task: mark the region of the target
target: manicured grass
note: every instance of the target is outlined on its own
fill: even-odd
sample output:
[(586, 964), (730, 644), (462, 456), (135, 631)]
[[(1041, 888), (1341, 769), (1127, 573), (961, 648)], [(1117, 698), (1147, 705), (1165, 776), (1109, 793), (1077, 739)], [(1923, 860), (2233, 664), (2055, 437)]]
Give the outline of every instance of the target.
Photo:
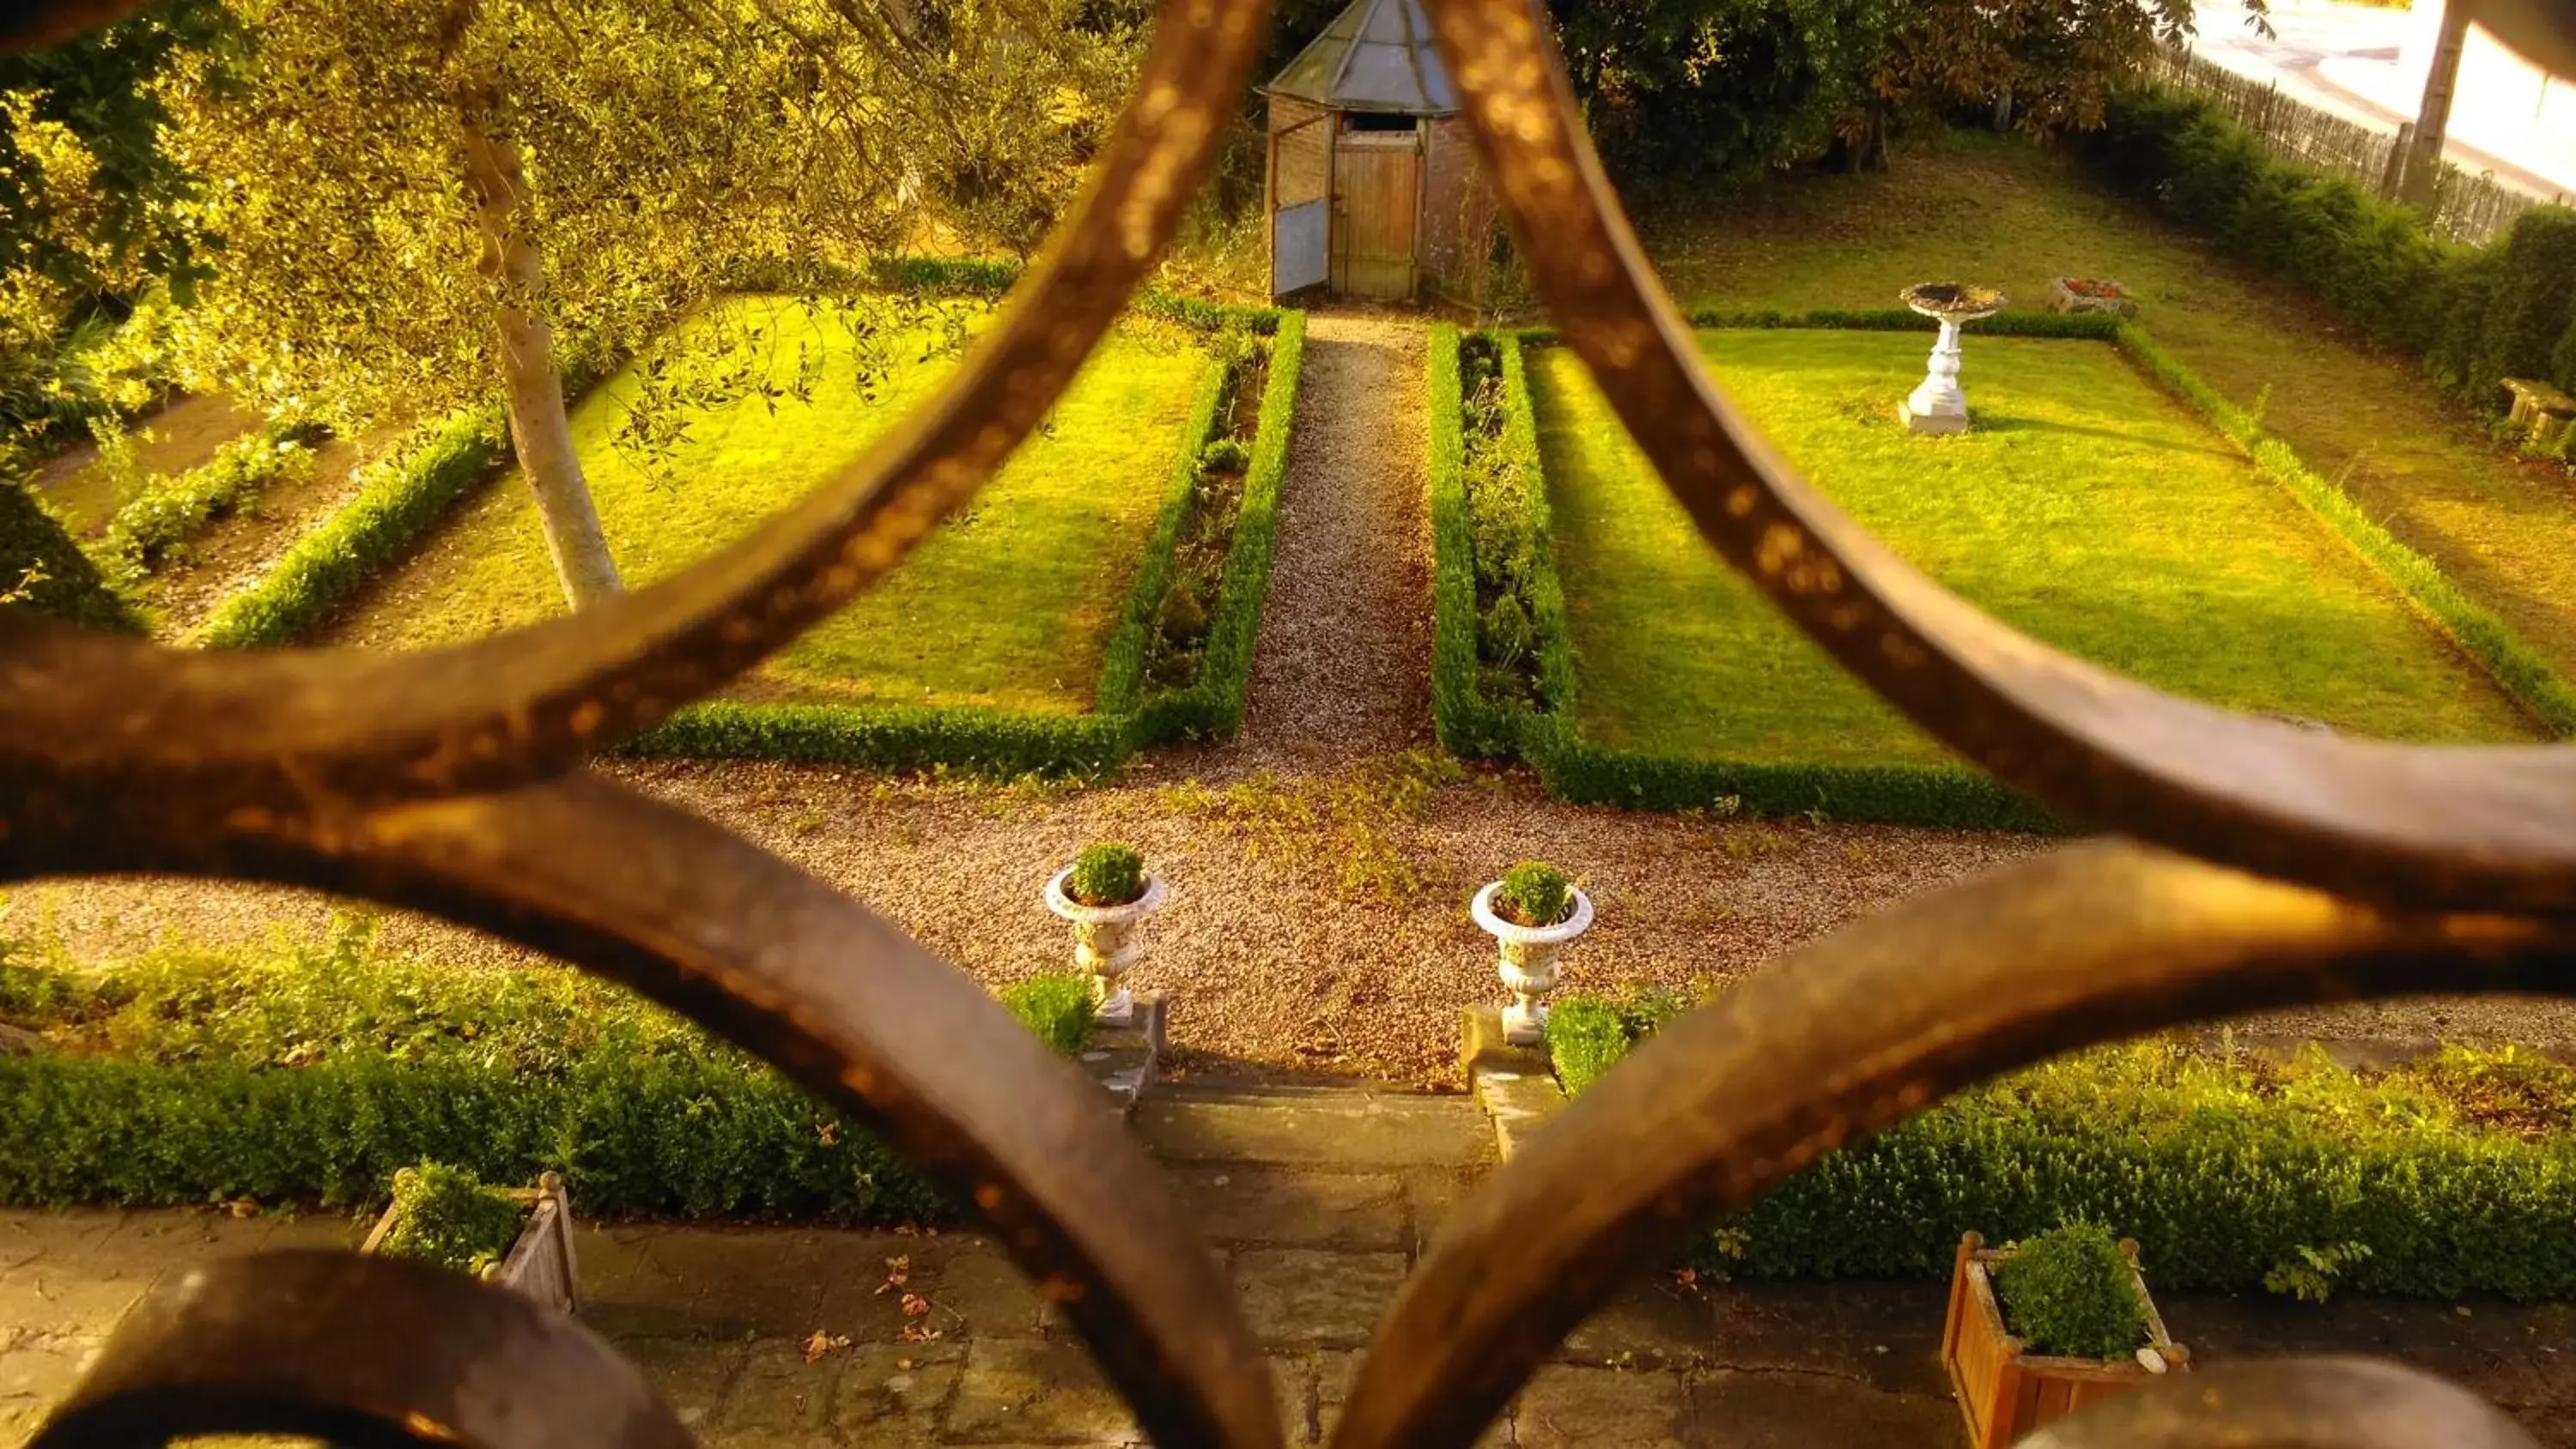
[[(1073, 714), (1090, 709), (1105, 647), (1161, 506), (1184, 425), (1212, 358), (1181, 327), (1143, 320), (1124, 327), (1090, 361), (1051, 421), (973, 501), (867, 595), (790, 646), (736, 692), (757, 699), (831, 704), (972, 705), (1022, 712)], [(800, 348), (817, 349), (823, 364), (809, 401), (740, 401), (689, 416), (683, 440), (667, 459), (643, 459), (613, 441), (638, 392), (634, 369), (610, 377), (574, 412), (574, 431), (611, 547), (630, 586), (651, 582), (730, 542), (858, 456), (935, 387), (950, 361), (933, 324), (875, 340), (870, 354), (892, 362), (868, 399), (852, 386), (861, 353), (845, 330), (789, 302), (749, 297), (731, 305), (774, 322), (765, 366), (782, 385), (796, 377)], [(409, 649), (452, 642), (553, 615), (563, 609), (528, 489), (511, 473), (460, 506), (412, 562), (372, 586), (327, 632), (334, 642)]]
[(1886, 307), (1909, 282), (1956, 279), (1996, 284), (2019, 304), (2038, 305), (2052, 274), (2115, 277), (2144, 300), (2143, 322), (2163, 345), (2239, 406), (2261, 405), (2265, 424), (2399, 538), (2431, 559), (2472, 598), (2496, 612), (2562, 674), (2576, 676), (2576, 516), (2561, 469), (2511, 458), (2495, 446), (2465, 409), (2438, 392), (2413, 363), (2369, 348), (2354, 323), (2302, 292), (2240, 263), (2095, 183), (2072, 157), (2007, 138), (1958, 131), (1935, 147), (1901, 148), (1886, 174), (1788, 177), (1732, 195), (1665, 198), (1640, 208), (1648, 248), (1684, 304), (1737, 308)]
[[(2309, 717), (2350, 733), (2405, 740), (2494, 741), (2539, 739), (2539, 727), (2349, 547), (2105, 343), (1970, 335), (1964, 373), (1977, 428), (1963, 439), (1921, 440), (1904, 432), (1893, 405), (1920, 375), (1929, 334), (1822, 331), (1703, 331), (1699, 343), (1731, 396), (1807, 476), (1893, 548), (1981, 606), (2052, 644), (2160, 687), (2232, 708)], [(1570, 352), (1541, 347), (1529, 358), (1587, 737), (1604, 746), (1704, 758), (1843, 764), (1940, 761), (1945, 755), (1785, 624), (1698, 539)]]

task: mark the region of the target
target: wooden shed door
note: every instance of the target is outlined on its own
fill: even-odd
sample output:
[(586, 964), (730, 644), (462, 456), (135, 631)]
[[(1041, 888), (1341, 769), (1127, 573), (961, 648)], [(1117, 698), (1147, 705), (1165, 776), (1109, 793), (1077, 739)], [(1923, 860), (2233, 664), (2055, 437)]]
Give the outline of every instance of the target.
[(1418, 130), (1378, 132), (1348, 132), (1336, 138), (1333, 162), (1334, 224), (1332, 228), (1332, 290), (1348, 295), (1405, 300), (1414, 295), (1416, 276), (1414, 252), (1419, 212), (1420, 151)]

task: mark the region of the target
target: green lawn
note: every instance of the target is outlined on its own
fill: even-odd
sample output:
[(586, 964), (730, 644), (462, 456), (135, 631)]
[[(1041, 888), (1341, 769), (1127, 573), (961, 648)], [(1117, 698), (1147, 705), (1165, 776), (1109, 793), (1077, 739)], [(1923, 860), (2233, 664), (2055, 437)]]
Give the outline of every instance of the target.
[[(1809, 478), (1897, 551), (1989, 611), (2045, 641), (2168, 690), (2234, 708), (2309, 717), (2351, 733), (2405, 740), (2536, 740), (2539, 728), (2357, 555), (2105, 343), (1977, 336), (1971, 328), (1963, 373), (1976, 428), (1965, 438), (1923, 439), (1905, 433), (1893, 406), (1921, 376), (1930, 334), (1823, 331), (1707, 331), (1699, 345), (1730, 395)], [(1579, 677), (1582, 729), (1601, 745), (1702, 758), (1825, 763), (1934, 762), (1945, 755), (1782, 621), (1699, 540), (1570, 351), (1539, 348), (1530, 369)]]
[(1726, 196), (1690, 195), (1641, 206), (1641, 229), (1659, 268), (1684, 304), (1738, 308), (1887, 307), (1909, 282), (1958, 279), (1996, 284), (2020, 304), (2037, 304), (2054, 273), (2119, 278), (2145, 300), (2144, 322), (2160, 343), (2241, 406), (2263, 401), (2265, 424), (2405, 542), (2430, 557), (2469, 595), (2496, 612), (2562, 674), (2576, 676), (2576, 517), (2561, 469), (2513, 459), (2493, 445), (2467, 410), (2438, 393), (2414, 362), (2375, 351), (2333, 310), (2098, 186), (2073, 158), (2017, 140), (1961, 130), (1934, 146), (1901, 148), (1885, 174), (1782, 177)]
[[(1020, 711), (1075, 713), (1090, 708), (1103, 652), (1171, 478), (1181, 433), (1212, 358), (1179, 328), (1141, 321), (1124, 326), (1089, 362), (1042, 435), (1032, 439), (972, 503), (863, 598), (800, 638), (736, 691), (746, 697), (820, 703), (978, 705)], [(819, 350), (823, 373), (808, 402), (742, 400), (690, 416), (684, 440), (667, 460), (645, 460), (612, 442), (638, 388), (632, 370), (611, 377), (574, 411), (573, 427), (611, 548), (630, 586), (652, 582), (731, 541), (859, 455), (936, 384), (953, 359), (926, 324), (886, 340), (875, 354), (894, 360), (871, 401), (852, 387), (860, 353), (845, 330), (769, 298), (732, 303), (776, 320), (777, 346), (764, 349), (771, 374), (783, 382), (796, 375), (800, 346)], [(328, 632), (334, 642), (403, 649), (449, 643), (562, 612), (529, 490), (511, 473), (467, 500), (410, 563), (370, 589)]]

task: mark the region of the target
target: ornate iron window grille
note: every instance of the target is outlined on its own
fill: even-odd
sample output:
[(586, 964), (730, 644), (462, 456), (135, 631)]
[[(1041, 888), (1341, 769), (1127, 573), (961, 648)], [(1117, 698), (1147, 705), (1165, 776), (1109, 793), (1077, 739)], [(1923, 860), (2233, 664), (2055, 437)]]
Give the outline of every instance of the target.
[[(1973, 1081), (2066, 1049), (2230, 1011), (2417, 992), (2576, 991), (2576, 750), (2408, 748), (2325, 736), (2179, 701), (2057, 653), (1982, 615), (1890, 554), (1796, 476), (1715, 389), (1642, 255), (1585, 136), (1541, 9), (1525, 0), (1426, 0), (1541, 299), (1708, 541), (1845, 667), (1966, 758), (2104, 836), (1853, 924), (1668, 1029), (1464, 1204), (1384, 1321), (1334, 1437), (1341, 1449), (1468, 1443), (1568, 1331), (1677, 1231), (1748, 1199), (1818, 1155)], [(1045, 1295), (1060, 1305), (1159, 1444), (1276, 1445), (1268, 1371), (1226, 1285), (1153, 1165), (1050, 1056), (969, 981), (851, 900), (703, 820), (584, 771), (585, 758), (736, 676), (881, 578), (1035, 426), (1160, 253), (1203, 173), (1267, 28), (1264, 0), (1166, 0), (1137, 89), (1078, 208), (945, 388), (861, 461), (722, 555), (586, 614), (437, 653), (200, 655), (85, 633), (0, 608), (0, 878), (151, 870), (301, 883), (433, 912), (563, 957), (691, 1015), (853, 1113), (972, 1202)], [(459, 1276), (352, 1254), (287, 1253), (228, 1261), (160, 1289), (129, 1317), (38, 1444), (152, 1443), (207, 1432), (307, 1433), (358, 1444), (685, 1445), (691, 1438), (633, 1370), (579, 1326)], [(2528, 1444), (2489, 1406), (2424, 1374), (2356, 1361), (2290, 1361), (2210, 1371), (2102, 1406), (2045, 1437), (2054, 1446)], [(2570, 0), (2487, 0), (2479, 17), (2540, 55), (2576, 47)], [(38, 45), (137, 7), (134, 0), (50, 0), (0, 20), (0, 44)]]

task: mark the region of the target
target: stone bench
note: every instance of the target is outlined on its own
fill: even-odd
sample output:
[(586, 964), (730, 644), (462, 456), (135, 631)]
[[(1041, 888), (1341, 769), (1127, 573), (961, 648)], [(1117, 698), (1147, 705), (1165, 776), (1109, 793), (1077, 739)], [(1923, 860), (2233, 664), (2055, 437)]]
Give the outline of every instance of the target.
[(2576, 425), (2576, 398), (2546, 382), (2531, 379), (2505, 378), (2501, 384), (2513, 398), (2507, 421), (2521, 430), (2528, 446), (2532, 451), (2547, 452), (2567, 439), (2572, 425)]

